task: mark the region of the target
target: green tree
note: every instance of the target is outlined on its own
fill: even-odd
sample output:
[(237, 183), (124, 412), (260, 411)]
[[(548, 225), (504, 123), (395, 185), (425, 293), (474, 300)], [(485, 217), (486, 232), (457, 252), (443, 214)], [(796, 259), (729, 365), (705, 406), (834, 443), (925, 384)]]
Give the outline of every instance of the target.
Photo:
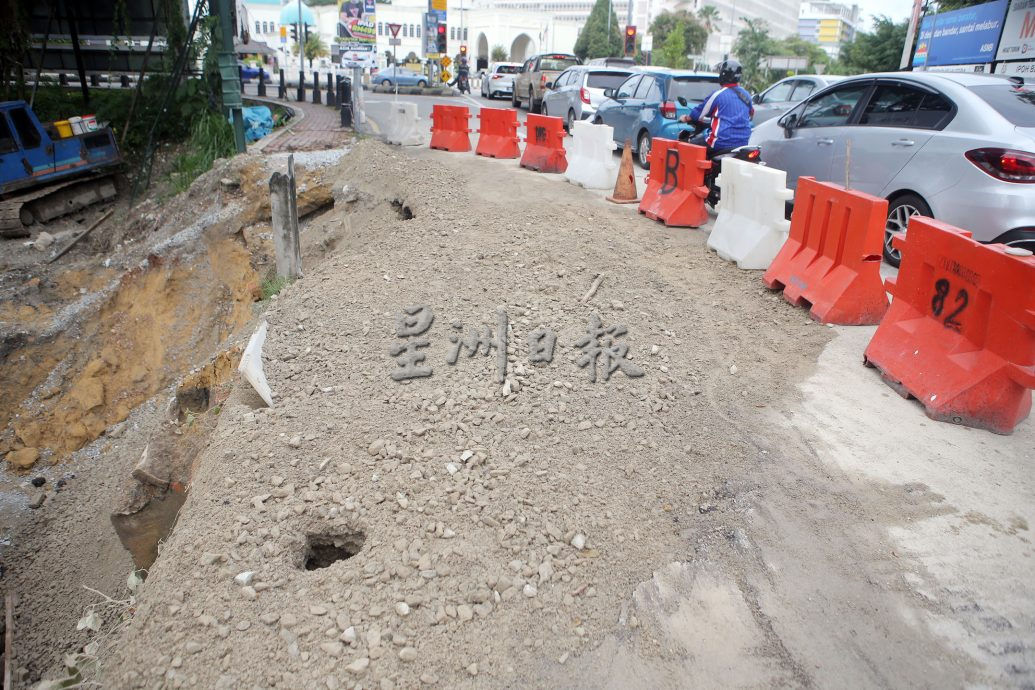
[(721, 18), (720, 12), (715, 6), (709, 5), (705, 5), (698, 10), (697, 15), (698, 19), (709, 35), (715, 32), (719, 25)]
[(733, 50), (743, 67), (742, 85), (750, 91), (757, 92), (768, 86), (771, 80), (764, 67), (760, 66), (764, 58), (776, 53), (777, 44), (769, 35), (767, 23), (763, 20), (741, 17), (746, 26), (738, 34)]
[(816, 44), (796, 36), (780, 40), (774, 46), (774, 55), (808, 57), (808, 70), (815, 70), (816, 65), (827, 65), (831, 62), (829, 55)]
[(855, 40), (842, 47), (837, 67), (847, 74), (856, 74), (869, 72), (894, 71), (898, 69), (909, 23), (905, 21), (897, 23), (885, 16), (879, 16), (874, 19), (874, 31), (857, 34)]
[[(611, 8), (611, 0), (596, 0), (592, 10), (576, 41), (573, 52), (583, 60), (602, 57), (616, 57), (622, 55), (623, 50), (622, 35), (618, 24), (617, 17)], [(610, 23), (610, 32), (607, 30)]]
[[(311, 29), (305, 44), (305, 56), (309, 63), (311, 69), (313, 60), (320, 57), (324, 57), (329, 55), (329, 50), (315, 29)], [(293, 54), (298, 55), (298, 44), (296, 43), (292, 49)]]
[(677, 69), (685, 69), (688, 65), (684, 26), (681, 22), (675, 25), (672, 30), (668, 32), (661, 49), (657, 57), (658, 64)]
[(671, 33), (679, 25), (683, 34), (683, 57), (687, 54), (698, 54), (702, 53), (709, 34), (708, 30), (701, 24), (693, 14), (684, 10), (674, 12), (664, 11), (658, 14), (650, 26), (650, 30), (654, 43), (663, 45), (667, 42)]
[(508, 53), (505, 47), (501, 45), (495, 45), (491, 51), (491, 58), (492, 62), (503, 62), (507, 61)]
[(990, 0), (938, 0), (936, 3), (938, 11), (943, 12), (970, 7), (988, 2)]

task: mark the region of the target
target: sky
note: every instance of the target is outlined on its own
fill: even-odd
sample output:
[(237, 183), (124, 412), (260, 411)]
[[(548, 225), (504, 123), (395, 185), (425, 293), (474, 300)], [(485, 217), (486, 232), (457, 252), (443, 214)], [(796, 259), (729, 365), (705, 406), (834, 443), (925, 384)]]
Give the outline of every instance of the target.
[(873, 15), (886, 15), (897, 21), (908, 19), (912, 6), (911, 0), (854, 0), (854, 4), (859, 5), (863, 19), (863, 25), (868, 30), (871, 26)]

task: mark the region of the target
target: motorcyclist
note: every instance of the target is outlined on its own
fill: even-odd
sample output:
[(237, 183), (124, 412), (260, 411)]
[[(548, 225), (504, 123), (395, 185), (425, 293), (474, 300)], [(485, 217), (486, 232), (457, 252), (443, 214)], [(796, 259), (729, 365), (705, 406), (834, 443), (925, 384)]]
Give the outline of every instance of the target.
[(459, 86), (462, 93), (466, 90), (470, 94), (470, 87), (469, 78), (470, 70), (468, 61), (466, 57), (462, 56), (458, 59), (457, 68), (457, 73), (453, 81), (450, 86)]
[(751, 120), (754, 111), (750, 94), (739, 85), (742, 74), (742, 65), (737, 61), (730, 58), (719, 64), (718, 70), (721, 87), (693, 109), (689, 115), (685, 115), (680, 118), (685, 123), (698, 122), (708, 127), (691, 142), (707, 146), (709, 159), (715, 156), (748, 144), (751, 132)]

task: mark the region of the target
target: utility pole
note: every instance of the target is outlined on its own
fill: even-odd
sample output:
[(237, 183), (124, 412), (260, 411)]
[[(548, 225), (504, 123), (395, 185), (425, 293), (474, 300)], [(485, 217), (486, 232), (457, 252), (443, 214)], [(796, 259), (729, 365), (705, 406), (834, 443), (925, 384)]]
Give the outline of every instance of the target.
[(912, 48), (915, 40), (919, 25), (921, 10), (924, 0), (913, 0), (913, 7), (900, 61), (900, 70), (911, 69), (911, 58), (913, 54)]
[(246, 151), (240, 77), (234, 49), (234, 25), (231, 19), (230, 3), (235, 0), (209, 0), (210, 15), (217, 16), (220, 30), (220, 47), (218, 55), (218, 63), (221, 81), (222, 106), (228, 111), (232, 120), (236, 152), (241, 153)]

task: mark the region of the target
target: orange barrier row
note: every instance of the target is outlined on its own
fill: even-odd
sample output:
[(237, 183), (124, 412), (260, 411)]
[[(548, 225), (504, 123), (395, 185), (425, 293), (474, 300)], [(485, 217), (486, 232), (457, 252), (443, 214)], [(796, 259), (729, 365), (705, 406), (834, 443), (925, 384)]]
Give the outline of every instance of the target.
[(471, 150), (468, 121), (471, 117), (467, 106), (452, 106), (435, 104), (431, 117), (433, 122), (430, 148), (454, 152), (465, 152)]
[(526, 144), (519, 166), (540, 172), (555, 173), (563, 173), (567, 168), (566, 152), (563, 144), (565, 136), (563, 118), (529, 114), (526, 119)]
[(935, 220), (916, 216), (910, 219), (907, 235), (892, 240), (903, 252), (898, 278), (885, 281), (895, 300), (866, 349), (864, 362), (879, 369), (885, 381), (905, 397), (916, 397), (929, 417), (1006, 434), (1030, 413), (1035, 385), (1035, 258), (1029, 252), (1000, 245), (983, 245), (971, 239), (971, 233)]
[(476, 149), (476, 155), (507, 159), (517, 158), (521, 155), (517, 131), (519, 126), (515, 110), (505, 109), (482, 108), (479, 113), (479, 139)]
[(709, 191), (704, 184), (704, 175), (712, 163), (706, 157), (707, 151), (705, 147), (660, 138), (653, 140), (650, 156), (650, 165), (646, 188), (639, 206), (639, 212), (654, 220), (660, 220), (668, 226), (687, 227), (699, 227), (707, 222), (708, 216), (704, 203)]
[(823, 323), (847, 325), (870, 325), (879, 323), (888, 307), (888, 300), (879, 273), (887, 211), (887, 201), (861, 192), (847, 190), (837, 185), (817, 181), (810, 177), (801, 177), (798, 181), (789, 236), (762, 279), (770, 289), (782, 289), (785, 300), (797, 306), (808, 303), (812, 317)]

